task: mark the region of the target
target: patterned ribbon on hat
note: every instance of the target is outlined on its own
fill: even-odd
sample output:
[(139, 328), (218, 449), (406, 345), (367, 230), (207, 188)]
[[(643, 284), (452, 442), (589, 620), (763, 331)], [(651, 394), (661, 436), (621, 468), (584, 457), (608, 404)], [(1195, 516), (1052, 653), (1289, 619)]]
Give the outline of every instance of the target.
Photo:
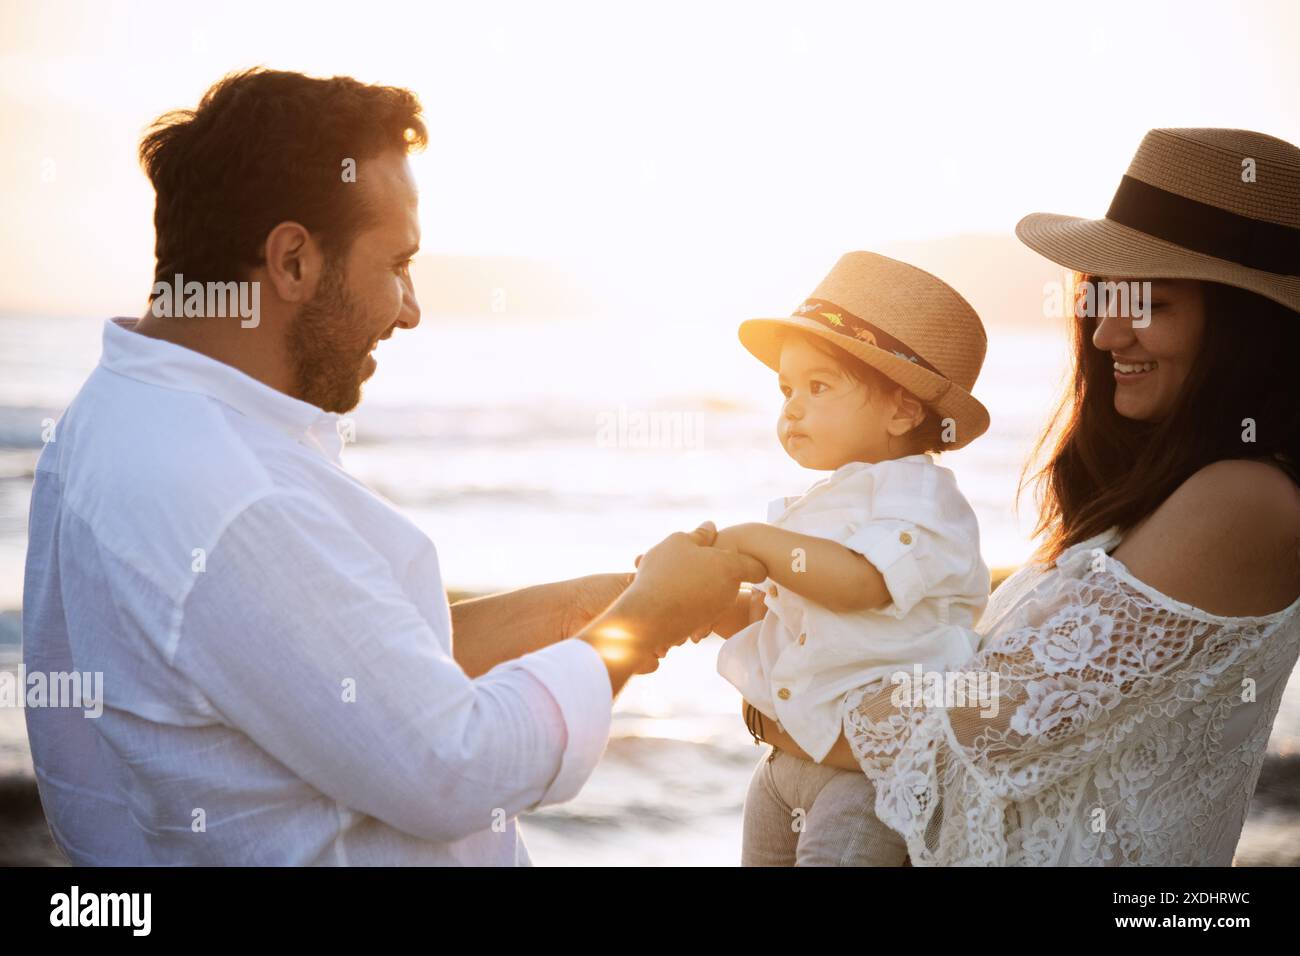
[(1281, 275), (1300, 276), (1300, 229), (1245, 216), (1168, 191), (1125, 175), (1112, 200), (1106, 218), (1175, 245), (1247, 267)]
[(826, 300), (809, 298), (793, 312), (794, 317), (810, 318), (821, 323), (837, 333), (888, 351), (929, 371), (946, 379), (945, 375), (905, 343), (871, 323)]

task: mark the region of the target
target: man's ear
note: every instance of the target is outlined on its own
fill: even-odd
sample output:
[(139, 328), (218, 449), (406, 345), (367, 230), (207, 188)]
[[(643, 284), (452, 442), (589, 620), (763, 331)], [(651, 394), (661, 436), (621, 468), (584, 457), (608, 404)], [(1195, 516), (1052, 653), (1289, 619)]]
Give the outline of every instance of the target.
[(289, 303), (300, 304), (310, 301), (314, 296), (324, 267), (324, 256), (319, 244), (313, 235), (300, 223), (287, 221), (278, 224), (268, 233), (265, 245), (266, 272), (267, 280), (280, 300)]
[(911, 393), (901, 386), (896, 386), (894, 394), (895, 411), (887, 426), (887, 430), (890, 435), (897, 437), (907, 434), (922, 423), (925, 417), (925, 409), (921, 402)]

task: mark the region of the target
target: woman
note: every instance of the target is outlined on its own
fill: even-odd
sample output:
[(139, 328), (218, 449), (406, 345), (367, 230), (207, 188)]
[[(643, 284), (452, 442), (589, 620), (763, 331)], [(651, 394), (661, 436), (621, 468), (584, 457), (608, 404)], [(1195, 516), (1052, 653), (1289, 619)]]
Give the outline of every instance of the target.
[[(850, 694), (844, 708), (844, 734), (824, 763), (863, 769), (875, 783), (879, 818), (903, 835), (916, 865), (1230, 865), (1283, 691), (1300, 647), (1300, 394), (1293, 366), (1300, 354), (1300, 149), (1269, 136), (1239, 130), (1153, 130), (1145, 137), (1104, 220), (1088, 221), (1044, 214), (1028, 216), (1016, 228), (1021, 241), (1088, 281), (1150, 280), (1151, 301), (1124, 316), (1076, 314), (1074, 383), (1038, 448), (1056, 440), (1039, 478), (1041, 547), (1034, 560), (997, 589), (980, 624), (981, 648), (967, 672), (995, 677), (993, 706), (932, 706), (879, 683)], [(781, 749), (794, 747), (780, 732), (766, 738)]]

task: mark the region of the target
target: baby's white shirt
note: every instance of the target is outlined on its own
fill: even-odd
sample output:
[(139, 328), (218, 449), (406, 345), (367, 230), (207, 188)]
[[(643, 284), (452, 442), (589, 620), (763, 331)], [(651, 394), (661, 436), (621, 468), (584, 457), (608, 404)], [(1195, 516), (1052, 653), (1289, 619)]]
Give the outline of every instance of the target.
[(978, 521), (950, 470), (936, 464), (927, 453), (877, 463), (849, 462), (799, 496), (774, 499), (768, 509), (768, 523), (799, 533), (831, 539), (863, 555), (883, 576), (892, 601), (881, 609), (835, 613), (768, 579), (761, 583), (769, 613), (724, 642), (718, 657), (718, 671), (755, 707), (775, 721), (816, 761), (823, 758), (841, 734), (841, 706), (848, 692), (901, 670), (911, 673), (918, 663), (925, 672), (958, 669), (978, 650), (979, 636), (973, 628), (988, 602), (991, 578), (980, 552)]

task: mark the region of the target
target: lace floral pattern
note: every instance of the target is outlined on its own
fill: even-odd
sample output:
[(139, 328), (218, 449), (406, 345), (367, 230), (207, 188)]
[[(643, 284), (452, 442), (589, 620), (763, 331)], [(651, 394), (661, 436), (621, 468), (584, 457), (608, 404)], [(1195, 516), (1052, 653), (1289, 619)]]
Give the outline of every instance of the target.
[(1120, 540), (1115, 529), (1071, 548), (1050, 568), (1027, 566), (998, 587), (979, 626), (984, 641), (966, 671), (997, 678), (993, 705), (941, 706), (895, 696), (891, 685), (875, 684), (849, 695), (843, 708), (845, 733), (864, 771), (876, 782), (878, 817), (906, 838), (913, 865), (1230, 865), (1284, 688), (1300, 648), (1300, 600), (1272, 616), (1221, 618), (1168, 598), (1139, 581), (1108, 553)]

